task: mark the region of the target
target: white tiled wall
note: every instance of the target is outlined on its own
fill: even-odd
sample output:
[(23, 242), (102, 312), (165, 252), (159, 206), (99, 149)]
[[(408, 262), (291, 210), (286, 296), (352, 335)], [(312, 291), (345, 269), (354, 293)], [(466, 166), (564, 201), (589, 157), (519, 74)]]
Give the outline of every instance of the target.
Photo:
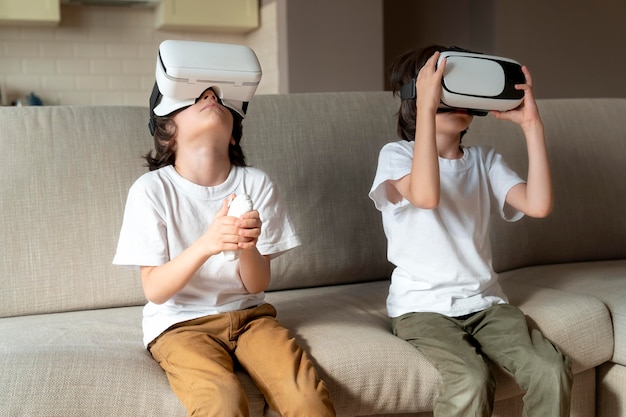
[(61, 6), (61, 25), (53, 27), (0, 26), (0, 88), (2, 92), (2, 104), (7, 105), (18, 100), (24, 102), (27, 94), (34, 92), (47, 105), (147, 105), (154, 81), (156, 55), (159, 43), (166, 39), (178, 39), (245, 44), (253, 48), (257, 54), (263, 70), (263, 78), (256, 93), (269, 94), (278, 92), (277, 44), (275, 32), (274, 2), (261, 7), (261, 28), (247, 34), (169, 31), (162, 31), (154, 29), (155, 9), (112, 7), (78, 6)]

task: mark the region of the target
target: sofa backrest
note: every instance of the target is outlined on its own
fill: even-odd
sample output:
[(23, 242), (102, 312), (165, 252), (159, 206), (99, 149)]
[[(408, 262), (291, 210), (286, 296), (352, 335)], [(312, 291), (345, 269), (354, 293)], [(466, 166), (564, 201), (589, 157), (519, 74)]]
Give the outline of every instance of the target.
[[(111, 265), (128, 188), (145, 170), (141, 156), (153, 146), (147, 127), (147, 108), (118, 106), (68, 107), (0, 107), (0, 317), (141, 304), (145, 303), (137, 271)], [(275, 180), (304, 244), (273, 261), (273, 290), (388, 279), (392, 267), (386, 260), (386, 243), (379, 214), (367, 196), (382, 145), (396, 139), (394, 115), (398, 104), (389, 92), (328, 93), (257, 96), (251, 103), (244, 125), (243, 145), (250, 164), (266, 171)], [(547, 263), (626, 258), (626, 223), (621, 217), (626, 207), (626, 121), (626, 99), (542, 100), (540, 106), (548, 137), (555, 182), (556, 203), (554, 213), (546, 219), (524, 219), (518, 223), (493, 222), (494, 264), (497, 270)], [(476, 118), (464, 141), (494, 145), (524, 177), (527, 151), (519, 127), (490, 117)]]
[(392, 269), (386, 260), (386, 243), (380, 214), (367, 196), (375, 173), (380, 148), (387, 142), (395, 138), (394, 116), (397, 104), (391, 93), (372, 92), (368, 93), (322, 93), (256, 97), (251, 103), (244, 129), (244, 148), (251, 164), (265, 170), (278, 185), (286, 202), (303, 245), (272, 261), (273, 276), (271, 289), (283, 289), (387, 279)]
[[(615, 259), (626, 259), (626, 138), (626, 98), (592, 99), (539, 99), (540, 114), (544, 123), (554, 182), (555, 207), (552, 213), (545, 219), (525, 218), (512, 224), (497, 219), (492, 225), (494, 268), (498, 271), (533, 265)], [(525, 179), (527, 171), (527, 157), (526, 146), (520, 127), (510, 122), (499, 121), (490, 116), (475, 119), (466, 138), (467, 143), (479, 143), (494, 146)]]
[(127, 191), (131, 181), (145, 171), (140, 158), (152, 144), (147, 127), (147, 110), (139, 107), (0, 107), (0, 271), (0, 317), (139, 304), (144, 302), (137, 272), (113, 266), (112, 261)]
[[(0, 174), (3, 180), (0, 184), (0, 317), (141, 304), (145, 303), (137, 271), (111, 265), (116, 245), (128, 188), (146, 169), (141, 157), (154, 146), (147, 131), (147, 108), (115, 106), (74, 107), (42, 107), (0, 108)], [(390, 93), (355, 93), (343, 95), (273, 95), (255, 97), (245, 121), (243, 145), (249, 164), (265, 170), (276, 182), (288, 206), (297, 230), (304, 244), (273, 261), (273, 290), (353, 282), (388, 278), (391, 269), (385, 257), (386, 245), (379, 215), (367, 197), (380, 147), (393, 135), (393, 98)]]

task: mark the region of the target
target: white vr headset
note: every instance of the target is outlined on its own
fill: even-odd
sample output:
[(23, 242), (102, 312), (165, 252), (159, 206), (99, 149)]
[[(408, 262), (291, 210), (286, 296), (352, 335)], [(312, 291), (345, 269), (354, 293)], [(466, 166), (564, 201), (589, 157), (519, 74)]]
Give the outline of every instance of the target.
[(246, 46), (240, 45), (187, 41), (167, 40), (160, 43), (156, 64), (156, 81), (150, 99), (150, 115), (149, 130), (154, 135), (154, 120), (156, 116), (165, 116), (195, 103), (196, 99), (210, 87), (220, 99), (223, 105), (231, 109), (244, 118), (246, 113), (248, 104), (253, 97), (260, 81), (262, 73), (258, 59), (253, 50)]
[[(507, 58), (476, 53), (457, 51), (443, 51), (440, 55), (437, 65), (446, 57), (446, 64), (442, 80), (442, 91), (438, 112), (444, 112), (456, 109), (466, 109), (470, 114), (483, 116), (487, 114), (489, 110), (507, 111), (515, 108), (521, 104), (524, 95), (524, 91), (515, 89), (515, 84), (524, 84), (526, 81), (520, 65), (517, 61)], [(415, 85), (415, 79), (413, 79), (401, 88), (401, 100), (412, 99), (416, 98)]]

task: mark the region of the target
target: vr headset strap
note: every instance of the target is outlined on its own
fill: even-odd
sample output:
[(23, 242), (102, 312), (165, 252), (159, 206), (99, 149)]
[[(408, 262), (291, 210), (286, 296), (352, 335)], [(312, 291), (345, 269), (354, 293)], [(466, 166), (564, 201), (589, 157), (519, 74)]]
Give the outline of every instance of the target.
[[(415, 85), (416, 79), (414, 78), (407, 83), (402, 86), (400, 92), (400, 96), (401, 100), (409, 100), (416, 99), (416, 92)], [(484, 110), (470, 109), (466, 109), (469, 115), (478, 116), (486, 116), (489, 112)], [(455, 110), (455, 108), (449, 107), (441, 107), (437, 109), (437, 113), (441, 113), (453, 111)]]
[(151, 135), (154, 136), (155, 130), (155, 121), (156, 115), (154, 114), (154, 110), (159, 100), (162, 96), (158, 87), (157, 83), (155, 82), (149, 101), (150, 107), (150, 117), (148, 125)]
[(415, 87), (416, 79), (412, 78), (410, 81), (402, 86), (400, 92), (401, 100), (405, 100), (414, 99), (416, 98), (416, 92)]

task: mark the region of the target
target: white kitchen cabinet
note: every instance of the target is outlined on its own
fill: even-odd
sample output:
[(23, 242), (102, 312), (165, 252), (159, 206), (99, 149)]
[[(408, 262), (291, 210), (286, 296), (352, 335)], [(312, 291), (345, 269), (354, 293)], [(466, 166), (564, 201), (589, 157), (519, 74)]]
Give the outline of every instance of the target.
[(258, 0), (161, 0), (156, 11), (156, 29), (219, 31), (226, 32), (247, 32), (259, 27), (259, 5)]
[(30, 25), (28, 24), (57, 25), (60, 21), (60, 0), (0, 0), (0, 24), (7, 25)]

